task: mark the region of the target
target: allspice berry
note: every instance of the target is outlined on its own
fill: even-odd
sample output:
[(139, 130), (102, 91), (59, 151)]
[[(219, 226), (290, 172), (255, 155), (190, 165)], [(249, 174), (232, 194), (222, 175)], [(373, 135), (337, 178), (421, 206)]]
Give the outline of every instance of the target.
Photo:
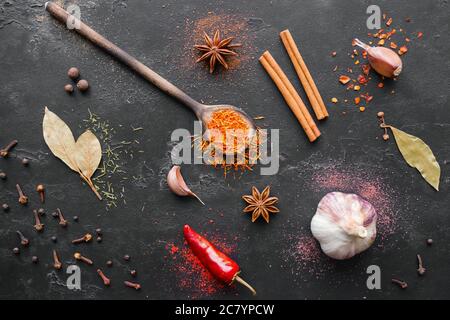
[(78, 89), (83, 92), (87, 90), (88, 90), (89, 86), (88, 81), (84, 79), (80, 79), (82, 80), (78, 81), (77, 86)]
[(20, 249), (18, 247), (14, 247), (16, 248), (13, 248), (13, 253), (17, 255), (20, 253)]
[(68, 93), (70, 94), (73, 93), (74, 89), (72, 85), (71, 84), (67, 84), (64, 86), (64, 90)]
[(74, 80), (78, 78), (80, 74), (79, 70), (75, 67), (71, 67), (68, 71), (68, 76), (72, 79)]

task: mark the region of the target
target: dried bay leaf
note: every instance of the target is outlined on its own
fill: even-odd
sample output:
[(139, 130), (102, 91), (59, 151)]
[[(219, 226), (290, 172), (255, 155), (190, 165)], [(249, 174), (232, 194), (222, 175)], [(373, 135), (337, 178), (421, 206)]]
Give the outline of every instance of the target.
[(64, 121), (46, 107), (43, 122), (43, 135), (46, 143), (54, 155), (60, 159), (74, 171), (78, 172), (83, 180), (88, 184), (100, 201), (102, 198), (91, 180), (92, 176), (98, 167), (101, 160), (102, 154), (100, 142), (92, 132), (88, 130), (81, 135), (76, 142), (71, 130)]
[(86, 178), (90, 179), (98, 167), (100, 163), (102, 156), (101, 146), (99, 141), (95, 135), (91, 131), (87, 130), (78, 138), (75, 147), (76, 147), (75, 160), (81, 172)]
[(431, 149), (424, 141), (417, 137), (409, 134), (391, 126), (388, 126), (392, 131), (398, 147), (406, 162), (412, 167), (418, 170), (426, 181), (438, 191), (439, 191), (440, 167)]
[(68, 166), (74, 171), (79, 172), (78, 167), (73, 157), (74, 150), (75, 144), (75, 140), (71, 130), (64, 121), (59, 118), (56, 114), (52, 112), (45, 106), (45, 113), (43, 121), (43, 133), (44, 139), (46, 143), (54, 155), (60, 159)]

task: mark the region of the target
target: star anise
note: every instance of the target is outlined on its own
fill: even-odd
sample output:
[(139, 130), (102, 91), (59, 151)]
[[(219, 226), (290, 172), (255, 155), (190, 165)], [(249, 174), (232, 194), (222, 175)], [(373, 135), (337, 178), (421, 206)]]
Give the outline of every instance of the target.
[(270, 186), (268, 186), (260, 193), (256, 187), (252, 187), (252, 195), (246, 195), (242, 196), (243, 200), (247, 202), (248, 206), (244, 208), (243, 212), (252, 212), (252, 222), (255, 222), (261, 215), (268, 224), (269, 222), (269, 213), (276, 213), (280, 211), (275, 205), (278, 201), (278, 197), (269, 197), (270, 191)]
[(233, 55), (234, 56), (238, 54), (234, 51), (231, 50), (241, 46), (241, 44), (230, 44), (235, 37), (229, 37), (225, 39), (221, 39), (219, 30), (216, 31), (212, 40), (205, 31), (203, 35), (205, 44), (201, 45), (194, 45), (194, 47), (202, 52), (205, 52), (196, 62), (202, 61), (209, 58), (209, 65), (210, 73), (214, 72), (215, 66), (217, 61), (226, 69), (230, 68), (225, 60), (225, 56)]

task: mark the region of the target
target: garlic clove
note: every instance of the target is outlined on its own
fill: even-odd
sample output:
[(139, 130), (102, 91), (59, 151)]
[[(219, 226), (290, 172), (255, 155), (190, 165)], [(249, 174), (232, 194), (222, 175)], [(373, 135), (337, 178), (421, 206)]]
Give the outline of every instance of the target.
[(368, 58), (369, 62), (374, 70), (380, 74), (386, 77), (392, 78), (397, 76), (401, 73), (402, 69), (402, 63), (401, 59), (397, 53), (390, 49), (385, 47), (373, 47), (368, 50)]
[(372, 68), (379, 74), (389, 78), (397, 77), (401, 73), (402, 69), (402, 61), (399, 55), (394, 51), (388, 48), (379, 46), (375, 47), (371, 47), (358, 39), (354, 39), (355, 44), (360, 47), (367, 51), (368, 58), (369, 62)]
[(181, 168), (175, 164), (168, 173), (167, 178), (167, 182), (170, 190), (174, 193), (180, 196), (190, 196), (195, 197), (198, 201), (204, 205), (205, 205), (203, 201), (193, 192), (190, 189), (185, 182), (184, 178), (181, 174)]

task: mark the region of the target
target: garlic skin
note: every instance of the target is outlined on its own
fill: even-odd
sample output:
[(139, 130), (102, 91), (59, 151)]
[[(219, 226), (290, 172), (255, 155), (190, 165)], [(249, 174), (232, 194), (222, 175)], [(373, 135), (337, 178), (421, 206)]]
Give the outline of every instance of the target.
[(311, 230), (314, 237), (319, 241), (321, 248), (326, 255), (332, 258), (339, 260), (348, 259), (370, 247), (376, 238), (376, 223), (377, 215), (373, 206), (367, 201), (355, 194), (349, 194), (338, 192), (331, 192), (324, 196), (319, 203), (316, 213), (312, 219), (311, 224)]
[(380, 46), (372, 47), (364, 43), (358, 39), (354, 39), (355, 44), (360, 47), (366, 50), (369, 62), (372, 68), (378, 73), (383, 76), (390, 78), (397, 77), (401, 73), (402, 69), (402, 61), (399, 55), (394, 51), (388, 48)]
[(185, 182), (184, 179), (181, 174), (181, 168), (175, 164), (168, 173), (167, 178), (167, 182), (170, 190), (174, 193), (180, 196), (190, 196), (194, 197), (200, 202), (204, 205), (205, 205), (203, 201), (194, 193), (192, 192)]

